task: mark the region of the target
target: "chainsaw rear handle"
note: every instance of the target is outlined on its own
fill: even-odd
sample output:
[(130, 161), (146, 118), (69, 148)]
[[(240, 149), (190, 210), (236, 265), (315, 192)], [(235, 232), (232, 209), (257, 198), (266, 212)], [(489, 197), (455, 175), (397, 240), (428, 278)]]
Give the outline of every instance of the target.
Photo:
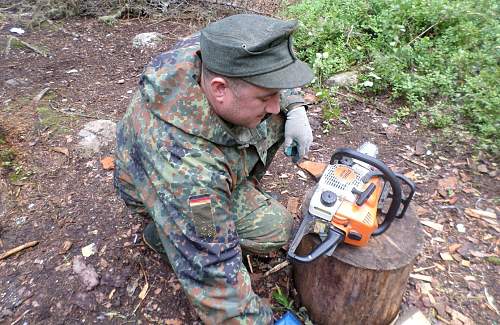
[(373, 157), (349, 148), (339, 148), (332, 156), (329, 164), (333, 164), (337, 161), (339, 161), (344, 157), (349, 157), (366, 163), (376, 168), (381, 172), (384, 179), (390, 183), (392, 190), (392, 201), (384, 220), (372, 234), (374, 236), (380, 235), (387, 230), (392, 222), (395, 218), (399, 209), (400, 203), (401, 205), (402, 192), (400, 184), (396, 175), (390, 168), (381, 161)]
[(302, 240), (304, 236), (308, 234), (313, 226), (314, 221), (314, 217), (307, 213), (301, 223), (295, 235), (294, 239), (290, 245), (288, 252), (288, 257), (295, 262), (306, 263), (312, 262), (326, 253), (337, 246), (338, 244), (342, 242), (345, 236), (344, 233), (339, 230), (330, 228), (328, 230), (327, 238), (314, 248), (309, 254), (304, 256), (298, 255), (295, 252), (298, 246)]

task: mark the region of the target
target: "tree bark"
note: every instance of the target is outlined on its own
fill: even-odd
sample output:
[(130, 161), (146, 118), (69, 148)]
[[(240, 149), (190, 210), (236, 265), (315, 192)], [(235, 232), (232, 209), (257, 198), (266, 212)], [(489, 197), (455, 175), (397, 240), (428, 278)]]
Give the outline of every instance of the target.
[[(416, 257), (422, 249), (423, 241), (423, 234), (420, 223), (415, 214), (415, 210), (410, 206), (403, 219), (396, 219), (388, 230), (380, 236), (371, 238), (368, 245), (364, 247), (355, 247), (343, 244), (339, 245), (331, 257), (324, 256), (311, 263), (306, 264), (294, 263), (294, 276), (295, 286), (298, 292), (301, 304), (307, 308), (312, 319), (315, 324), (379, 324), (383, 325), (388, 324), (396, 318), (402, 301), (409, 275)], [(314, 236), (305, 236), (297, 250), (300, 255), (306, 255), (320, 240)], [(307, 208), (307, 203), (302, 206)]]

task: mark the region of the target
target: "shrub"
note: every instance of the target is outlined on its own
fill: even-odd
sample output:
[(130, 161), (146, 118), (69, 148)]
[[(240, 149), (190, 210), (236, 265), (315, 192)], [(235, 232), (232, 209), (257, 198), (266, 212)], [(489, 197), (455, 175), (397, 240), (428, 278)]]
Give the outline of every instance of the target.
[(289, 7), (285, 15), (301, 20), (301, 26), (295, 38), (296, 47), (300, 57), (310, 63), (316, 72), (318, 85), (334, 73), (354, 69), (362, 73), (362, 90), (377, 92), (390, 90), (393, 97), (405, 99), (411, 112), (419, 112), (425, 124), (435, 127), (445, 127), (459, 121), (475, 133), (481, 146), (497, 153), (500, 147), (500, 101), (498, 93), (500, 76), (498, 64), (500, 25), (498, 21), (498, 3), (491, 0), (370, 0), (305, 0)]

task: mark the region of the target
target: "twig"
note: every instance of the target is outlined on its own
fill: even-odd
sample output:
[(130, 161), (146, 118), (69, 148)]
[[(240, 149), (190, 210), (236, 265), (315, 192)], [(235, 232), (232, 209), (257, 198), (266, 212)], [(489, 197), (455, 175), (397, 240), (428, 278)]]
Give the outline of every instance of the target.
[(38, 241), (33, 241), (29, 242), (14, 248), (0, 255), (0, 260), (2, 260), (27, 248), (33, 247), (39, 243)]
[(291, 263), (287, 260), (285, 260), (285, 261), (275, 266), (269, 270), (264, 274), (264, 276), (268, 276), (269, 275), (277, 272), (289, 265)]
[(422, 36), (428, 31), (434, 27), (438, 24), (444, 20), (440, 20), (438, 21), (426, 29), (417, 36), (410, 41), (407, 45), (409, 45)]
[(429, 169), (431, 168), (426, 165), (417, 161), (411, 159), (407, 157), (402, 154), (399, 154), (400, 157), (412, 163), (427, 169)]
[(50, 89), (48, 86), (47, 88), (45, 88), (41, 91), (32, 99), (31, 104), (32, 108), (35, 109), (37, 108), (38, 104), (43, 97)]
[(60, 110), (56, 108), (51, 104), (49, 102), (49, 107), (55, 111), (59, 113), (64, 114), (70, 116), (75, 116), (87, 118), (92, 119), (101, 119), (97, 116), (87, 115), (85, 114), (73, 112), (68, 112)]
[(247, 254), (246, 256), (249, 267), (250, 271), (249, 269), (250, 273), (254, 274), (252, 273), (254, 273), (253, 270), (251, 258), (250, 254)]
[(436, 318), (440, 321), (446, 324), (450, 324), (450, 321), (447, 320), (439, 315), (436, 315)]
[(30, 312), (30, 309), (27, 310), (15, 320), (10, 324), (13, 325), (14, 325), (20, 321), (26, 314)]

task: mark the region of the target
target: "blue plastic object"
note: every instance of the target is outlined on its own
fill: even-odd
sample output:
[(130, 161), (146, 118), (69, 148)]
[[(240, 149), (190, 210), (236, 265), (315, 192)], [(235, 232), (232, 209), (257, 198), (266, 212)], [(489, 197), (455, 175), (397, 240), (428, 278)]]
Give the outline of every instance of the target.
[(302, 323), (292, 312), (288, 311), (282, 316), (282, 318), (275, 322), (274, 325), (302, 325)]
[(291, 157), (292, 157), (292, 161), (295, 163), (299, 161), (300, 159), (300, 157), (298, 155), (298, 143), (294, 140), (291, 145), (285, 148), (284, 151), (285, 155)]

